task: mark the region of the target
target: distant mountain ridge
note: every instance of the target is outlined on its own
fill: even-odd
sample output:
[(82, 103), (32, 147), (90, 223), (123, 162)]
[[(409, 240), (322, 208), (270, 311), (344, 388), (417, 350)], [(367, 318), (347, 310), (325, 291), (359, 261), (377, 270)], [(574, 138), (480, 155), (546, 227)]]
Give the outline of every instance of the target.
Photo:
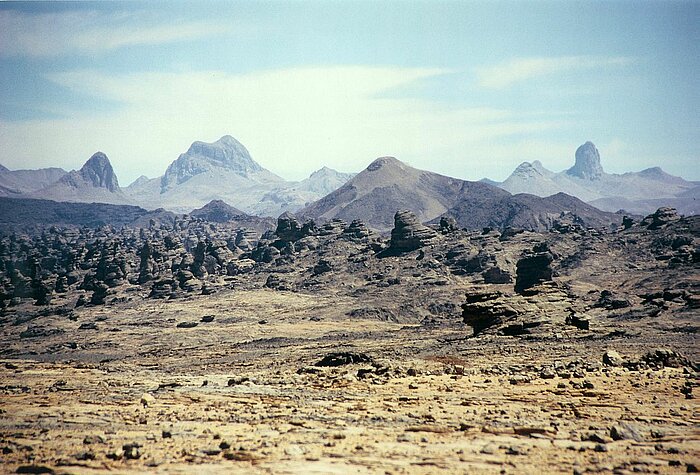
[(116, 204), (135, 204), (123, 192), (120, 187), (115, 173), (107, 156), (101, 152), (96, 152), (91, 158), (87, 160), (80, 170), (74, 170), (62, 176), (56, 181), (41, 189), (29, 193), (27, 197), (68, 202), (94, 202)]
[[(212, 143), (197, 141), (167, 167), (164, 175), (152, 179), (142, 176), (125, 188), (121, 188), (110, 162), (104, 153), (96, 152), (80, 170), (68, 172), (58, 168), (10, 171), (0, 165), (0, 196), (22, 197), (72, 202), (92, 202), (138, 205), (148, 209), (164, 208), (177, 213), (200, 212), (214, 218), (217, 213), (222, 216), (249, 215), (276, 217), (288, 211), (322, 220), (338, 218), (348, 221), (359, 219), (381, 232), (392, 228), (395, 210), (406, 209), (413, 211), (422, 223), (452, 215), (463, 227), (517, 225), (537, 230), (548, 226), (563, 213), (573, 212), (592, 225), (614, 222), (617, 217), (610, 214), (599, 215), (594, 207), (616, 212), (621, 207), (631, 213), (645, 214), (661, 206), (674, 206), (683, 214), (699, 214), (700, 184), (667, 174), (659, 167), (618, 175), (606, 173), (602, 167), (600, 153), (591, 141), (576, 149), (574, 166), (558, 173), (547, 170), (540, 161), (524, 162), (502, 183), (486, 180), (471, 182), (413, 168), (393, 157), (379, 157), (359, 174), (341, 173), (324, 166), (299, 183), (286, 181), (255, 162), (246, 148), (233, 137), (227, 135)], [(496, 210), (507, 215), (503, 219), (493, 214)]]
[(55, 182), (68, 173), (64, 169), (52, 167), (34, 170), (10, 170), (3, 166), (0, 172), (0, 196), (18, 197), (41, 189)]
[(246, 214), (276, 217), (287, 211), (296, 211), (336, 189), (355, 174), (340, 173), (325, 166), (300, 182), (287, 181), (266, 169), (252, 159), (247, 149), (233, 137), (227, 135), (212, 143), (197, 141), (169, 165), (163, 176), (151, 179), (141, 176), (124, 189), (120, 187), (110, 161), (104, 153), (96, 152), (79, 170), (70, 172), (57, 168), (12, 171), (0, 167), (0, 196), (23, 197), (71, 202), (99, 202), (117, 204), (136, 204), (149, 209), (164, 208), (180, 213), (186, 213), (217, 200), (233, 203)]
[(175, 186), (180, 185), (198, 175), (212, 172), (231, 171), (242, 177), (256, 179), (258, 174), (265, 171), (270, 175), (265, 178), (275, 181), (284, 182), (282, 178), (268, 172), (252, 159), (247, 149), (239, 142), (228, 134), (213, 143), (208, 143), (197, 141), (192, 144), (186, 153), (182, 154), (173, 162), (169, 165), (161, 179), (161, 194)]
[(318, 171), (302, 182), (288, 182), (255, 162), (246, 148), (234, 138), (227, 135), (212, 143), (196, 141), (186, 151), (170, 164), (162, 177), (149, 180), (138, 180), (125, 189), (129, 197), (149, 208), (160, 207), (184, 213), (205, 205), (213, 200), (221, 200), (234, 205), (249, 214), (275, 217), (286, 211), (294, 211), (332, 191), (350, 176), (327, 168)]
[(0, 197), (0, 232), (13, 232), (26, 229), (43, 228), (54, 225), (61, 226), (85, 226), (96, 227), (104, 225), (142, 227), (148, 227), (151, 222), (173, 226), (176, 215), (163, 209), (151, 211), (135, 206), (100, 203), (87, 203), (63, 202), (26, 198), (16, 198)]
[(605, 227), (621, 222), (621, 216), (601, 211), (577, 199), (564, 194), (543, 198), (532, 195), (515, 195), (486, 183), (461, 180), (414, 168), (392, 157), (383, 157), (374, 161), (365, 169), (337, 190), (300, 211), (299, 216), (323, 220), (340, 219), (348, 222), (357, 219), (364, 221), (371, 227), (380, 231), (388, 231), (393, 227), (395, 211), (404, 208), (415, 213), (420, 222), (439, 222), (441, 217), (453, 217), (461, 227), (476, 229), (488, 226), (502, 229), (510, 226), (535, 230), (548, 229), (558, 219), (567, 214), (575, 214), (582, 223), (594, 227)]
[(604, 210), (613, 212), (622, 209), (630, 213), (645, 214), (651, 213), (660, 206), (674, 206), (683, 214), (700, 214), (700, 202), (697, 191), (693, 191), (699, 184), (666, 173), (659, 166), (636, 172), (630, 172), (622, 174), (607, 174), (602, 167), (600, 153), (593, 143), (589, 141), (580, 146), (575, 153), (575, 164), (567, 170), (557, 173), (546, 169), (539, 161), (521, 163), (506, 180), (496, 185), (512, 193), (527, 193), (542, 197), (562, 192), (569, 194)]

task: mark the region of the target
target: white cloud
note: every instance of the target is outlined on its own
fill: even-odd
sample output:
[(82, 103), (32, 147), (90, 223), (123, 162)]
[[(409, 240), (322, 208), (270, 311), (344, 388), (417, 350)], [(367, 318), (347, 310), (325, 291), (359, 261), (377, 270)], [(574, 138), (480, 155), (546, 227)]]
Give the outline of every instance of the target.
[(212, 36), (229, 30), (225, 25), (200, 22), (179, 22), (171, 24), (159, 24), (137, 14), (109, 13), (94, 11), (69, 11), (65, 12), (32, 14), (8, 10), (0, 11), (0, 56), (52, 57), (73, 54), (95, 54), (128, 46), (161, 44)]
[(476, 72), (478, 85), (484, 88), (495, 89), (505, 89), (517, 83), (544, 76), (571, 71), (625, 66), (633, 62), (633, 58), (623, 57), (568, 56), (562, 57), (539, 57), (517, 58), (497, 65), (477, 68)]
[(503, 166), (488, 154), (493, 144), (507, 137), (532, 136), (566, 126), (567, 122), (539, 117), (520, 117), (507, 110), (483, 108), (459, 108), (449, 104), (413, 99), (383, 98), (383, 92), (408, 83), (444, 73), (434, 69), (355, 67), (320, 67), (279, 70), (237, 75), (217, 71), (190, 73), (150, 73), (115, 76), (92, 71), (82, 71), (52, 75), (51, 79), (68, 88), (121, 103), (122, 107), (114, 112), (97, 114), (62, 110), (64, 118), (0, 123), (0, 148), (10, 160), (2, 159), (11, 169), (24, 162), (36, 166), (58, 165), (76, 168), (97, 149), (109, 155), (124, 185), (142, 173), (156, 177), (195, 140), (214, 141), (226, 133), (238, 138), (261, 164), (288, 179), (300, 179), (324, 165), (344, 171), (359, 171), (377, 156), (393, 155), (416, 166), (455, 176), (477, 178), (496, 174)]

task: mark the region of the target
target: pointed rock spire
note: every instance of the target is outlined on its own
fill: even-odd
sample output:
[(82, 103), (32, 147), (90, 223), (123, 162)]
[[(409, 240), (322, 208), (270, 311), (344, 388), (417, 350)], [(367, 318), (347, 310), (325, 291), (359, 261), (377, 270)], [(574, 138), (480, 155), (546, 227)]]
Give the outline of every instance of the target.
[(575, 155), (575, 165), (571, 168), (567, 170), (567, 174), (583, 179), (596, 180), (600, 178), (604, 173), (600, 160), (600, 155), (597, 149), (593, 143), (589, 141), (577, 148)]
[(105, 188), (112, 192), (118, 191), (119, 187), (118, 180), (109, 160), (105, 154), (101, 152), (96, 152), (83, 166), (79, 172), (80, 176), (88, 183), (92, 184), (95, 188)]

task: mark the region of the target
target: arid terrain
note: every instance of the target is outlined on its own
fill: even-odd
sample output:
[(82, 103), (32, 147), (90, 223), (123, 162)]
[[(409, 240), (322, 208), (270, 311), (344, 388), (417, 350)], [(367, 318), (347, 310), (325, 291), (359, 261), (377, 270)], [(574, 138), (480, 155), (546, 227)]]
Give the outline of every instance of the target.
[[(667, 209), (613, 231), (591, 230), (562, 219), (547, 233), (509, 230), (463, 231), (446, 220), (432, 228), (420, 225), (411, 213), (397, 213), (391, 239), (375, 235), (360, 222), (304, 226), (287, 215), (255, 245), (215, 244), (226, 233), (225, 228), (198, 223), (135, 232), (110, 230), (51, 231), (58, 235), (3, 241), (3, 313), (0, 322), (0, 439), (2, 472), (13, 473), (684, 473), (700, 469), (700, 406), (696, 403), (700, 349), (697, 339), (700, 285), (697, 217), (682, 218)], [(28, 271), (32, 278), (9, 272), (31, 263), (32, 246), (51, 257), (57, 249), (72, 269)], [(195, 233), (208, 245), (186, 245)], [(70, 255), (78, 246), (88, 254)]]

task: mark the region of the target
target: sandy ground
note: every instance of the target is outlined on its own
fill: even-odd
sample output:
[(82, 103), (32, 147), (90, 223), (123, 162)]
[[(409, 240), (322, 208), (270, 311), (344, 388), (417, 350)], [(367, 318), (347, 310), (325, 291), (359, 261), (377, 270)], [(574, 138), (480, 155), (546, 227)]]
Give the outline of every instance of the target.
[[(74, 320), (54, 315), (37, 319), (42, 326), (64, 331), (38, 338), (18, 338), (21, 325), (1, 328), (5, 359), (0, 360), (0, 471), (8, 473), (387, 473), (684, 473), (700, 468), (700, 406), (684, 394), (697, 383), (696, 374), (687, 367), (637, 371), (602, 365), (602, 354), (612, 347), (631, 360), (650, 350), (648, 340), (631, 336), (584, 338), (563, 334), (553, 338), (527, 339), (490, 335), (467, 339), (472, 332), (461, 323), (437, 327), (350, 318), (345, 315), (357, 302), (332, 293), (304, 294), (266, 290), (224, 291), (211, 296), (167, 302), (136, 299), (120, 305), (78, 309)], [(313, 366), (325, 356), (341, 350), (370, 356), (372, 361), (331, 367)], [(664, 343), (690, 357), (699, 355), (695, 335), (680, 333)], [(181, 322), (199, 322), (194, 328), (177, 327)]]

